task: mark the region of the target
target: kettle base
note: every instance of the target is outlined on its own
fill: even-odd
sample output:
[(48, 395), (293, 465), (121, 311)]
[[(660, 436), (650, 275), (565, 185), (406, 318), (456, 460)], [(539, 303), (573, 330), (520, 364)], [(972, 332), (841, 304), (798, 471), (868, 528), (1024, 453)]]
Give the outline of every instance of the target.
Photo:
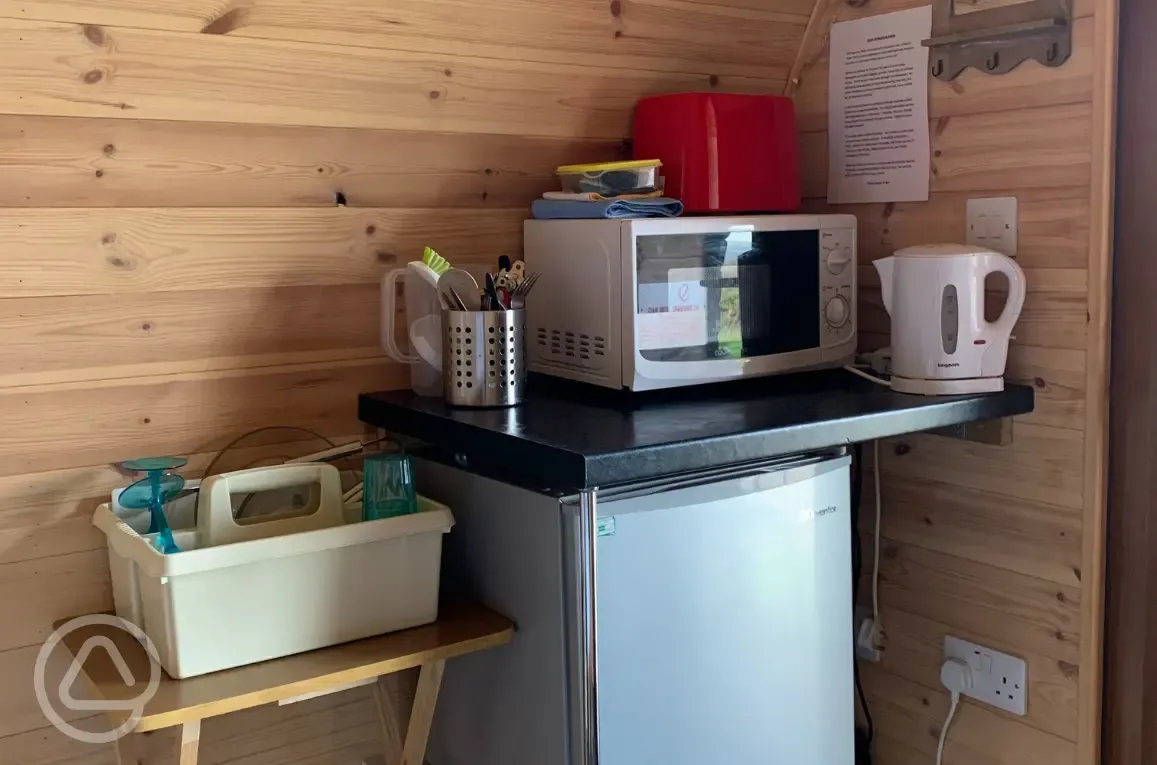
[(897, 392), (924, 395), (962, 395), (966, 394), (1002, 392), (1004, 388), (1004, 377), (990, 377), (955, 379), (925, 379), (901, 377), (894, 375), (890, 378), (891, 388)]

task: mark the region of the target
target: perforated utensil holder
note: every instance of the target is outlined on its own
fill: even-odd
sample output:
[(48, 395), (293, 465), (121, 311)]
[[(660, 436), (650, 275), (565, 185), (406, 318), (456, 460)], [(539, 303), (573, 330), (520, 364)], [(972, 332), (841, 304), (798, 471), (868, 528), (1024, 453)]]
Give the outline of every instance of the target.
[(468, 407), (504, 407), (521, 403), (525, 394), (527, 371), (525, 337), (527, 332), (524, 309), (504, 311), (443, 311), (444, 340), (443, 347), (443, 397), (449, 405)]

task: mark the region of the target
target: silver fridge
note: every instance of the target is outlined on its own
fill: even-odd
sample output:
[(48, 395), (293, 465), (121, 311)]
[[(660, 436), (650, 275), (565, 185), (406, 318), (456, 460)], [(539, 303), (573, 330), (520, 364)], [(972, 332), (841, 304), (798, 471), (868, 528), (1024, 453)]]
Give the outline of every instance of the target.
[(849, 458), (841, 452), (827, 452), (569, 495), (520, 487), (426, 460), (418, 460), (418, 490), (452, 507), (458, 524), (446, 539), (443, 589), (461, 590), (515, 620), (518, 630), (510, 645), (453, 660), (447, 665), (428, 753), (431, 765), (850, 765), (854, 756)]

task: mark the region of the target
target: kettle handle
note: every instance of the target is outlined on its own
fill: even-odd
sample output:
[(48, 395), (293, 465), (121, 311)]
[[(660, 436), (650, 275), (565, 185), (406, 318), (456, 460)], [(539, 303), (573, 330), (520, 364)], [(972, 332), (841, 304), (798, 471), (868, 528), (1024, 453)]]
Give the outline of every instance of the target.
[(987, 324), (985, 330), (1000, 335), (1009, 336), (1022, 311), (1026, 297), (1027, 287), (1025, 274), (1019, 265), (1011, 258), (1003, 254), (993, 252), (986, 255), (984, 276), (997, 272), (1005, 274), (1009, 283), (1009, 293), (1001, 315), (993, 322)]
[(413, 364), (420, 360), (418, 356), (403, 352), (396, 343), (395, 328), (397, 284), (399, 278), (406, 273), (407, 267), (393, 269), (381, 279), (381, 301), (380, 342), (383, 349), (392, 360), (402, 363)]

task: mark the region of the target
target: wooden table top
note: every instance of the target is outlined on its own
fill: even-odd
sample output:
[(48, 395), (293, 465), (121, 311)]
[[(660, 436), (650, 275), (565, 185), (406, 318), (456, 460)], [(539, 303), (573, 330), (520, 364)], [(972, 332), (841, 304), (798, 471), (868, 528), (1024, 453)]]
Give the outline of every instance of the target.
[[(181, 680), (172, 679), (160, 669), (160, 683), (154, 696), (146, 704), (135, 731), (145, 732), (341, 686), (504, 644), (511, 640), (515, 626), (508, 619), (481, 606), (471, 605), (443, 609), (437, 622), (420, 627), (237, 668)], [(135, 683), (127, 685), (107, 650), (90, 650), (82, 663), (81, 674), (96, 701), (129, 701), (139, 698), (151, 673), (147, 652), (136, 639), (123, 630), (111, 626), (97, 625), (74, 630), (62, 642), (75, 658), (87, 641), (95, 637), (110, 640), (125, 660)], [(131, 711), (118, 709), (106, 712), (118, 724), (128, 718)]]

